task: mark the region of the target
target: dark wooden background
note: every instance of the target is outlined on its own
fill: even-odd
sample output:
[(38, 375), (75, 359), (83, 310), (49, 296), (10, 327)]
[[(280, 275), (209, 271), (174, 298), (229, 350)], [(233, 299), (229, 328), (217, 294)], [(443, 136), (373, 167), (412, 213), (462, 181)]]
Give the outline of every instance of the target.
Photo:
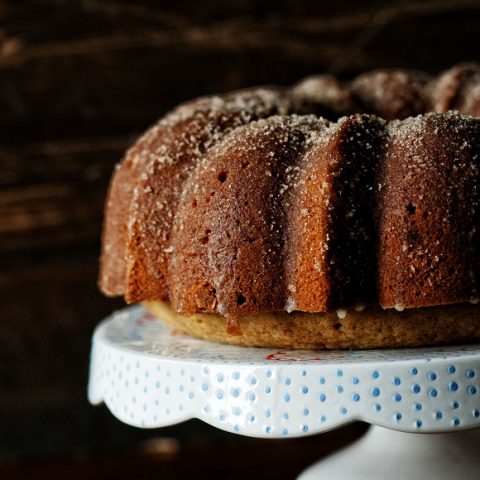
[(242, 478), (260, 469), (267, 477), (292, 478), (313, 460), (360, 435), (366, 427), (360, 424), (324, 435), (289, 441), (264, 441), (229, 435), (195, 421), (166, 429), (143, 431), (122, 425), (102, 407), (92, 407), (85, 401), (90, 336), (96, 323), (123, 301), (106, 299), (97, 292), (96, 281), (102, 207), (112, 167), (135, 137), (173, 105), (194, 96), (258, 84), (289, 84), (310, 73), (328, 71), (347, 78), (363, 70), (378, 67), (406, 66), (436, 72), (462, 60), (480, 60), (480, 0), (357, 1), (257, 0), (212, 1), (178, 0), (174, 2), (134, 1), (0, 0), (0, 478), (54, 478), (62, 473), (69, 478)]

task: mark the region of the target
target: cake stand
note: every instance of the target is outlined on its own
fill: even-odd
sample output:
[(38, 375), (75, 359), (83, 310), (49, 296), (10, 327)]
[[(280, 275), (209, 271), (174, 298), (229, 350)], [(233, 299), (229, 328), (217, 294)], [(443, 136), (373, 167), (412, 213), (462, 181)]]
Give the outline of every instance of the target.
[(115, 313), (100, 324), (94, 333), (90, 368), (89, 399), (94, 405), (104, 402), (116, 417), (127, 424), (143, 428), (161, 427), (196, 418), (223, 430), (253, 437), (272, 438), (298, 437), (324, 432), (358, 420), (374, 425), (365, 436), (350, 446), (322, 460), (298, 477), (302, 480), (324, 479), (444, 479), (457, 477), (463, 480), (480, 478), (480, 433), (471, 430), (480, 426), (480, 345), (414, 349), (355, 351), (312, 351), (260, 349), (220, 345), (175, 334), (140, 306), (133, 306)]

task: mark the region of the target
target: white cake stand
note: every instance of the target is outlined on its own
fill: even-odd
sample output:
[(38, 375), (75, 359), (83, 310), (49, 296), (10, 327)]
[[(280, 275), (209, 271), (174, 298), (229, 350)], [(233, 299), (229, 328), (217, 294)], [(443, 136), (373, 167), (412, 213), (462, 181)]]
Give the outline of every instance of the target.
[(89, 399), (94, 404), (104, 402), (116, 417), (127, 424), (144, 428), (162, 427), (194, 418), (198, 418), (220, 429), (254, 437), (273, 438), (298, 437), (328, 431), (358, 419), (374, 425), (362, 439), (312, 466), (300, 476), (301, 480), (324, 479), (476, 479), (480, 478), (480, 431), (464, 431), (480, 427), (480, 345), (435, 348), (358, 351), (281, 351), (220, 345), (175, 334), (142, 308), (135, 305), (115, 313), (97, 327), (93, 339), (89, 388)]

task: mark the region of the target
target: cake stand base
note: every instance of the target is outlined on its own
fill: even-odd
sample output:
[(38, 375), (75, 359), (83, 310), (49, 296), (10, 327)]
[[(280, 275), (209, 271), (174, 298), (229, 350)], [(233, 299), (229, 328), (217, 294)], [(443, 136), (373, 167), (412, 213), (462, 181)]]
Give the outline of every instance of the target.
[(480, 430), (427, 434), (406, 433), (376, 426), (372, 426), (366, 435), (351, 445), (316, 463), (301, 474), (298, 480), (318, 480), (322, 479), (349, 480), (410, 480), (414, 479), (431, 480), (444, 480), (449, 479), (474, 480), (480, 477)]

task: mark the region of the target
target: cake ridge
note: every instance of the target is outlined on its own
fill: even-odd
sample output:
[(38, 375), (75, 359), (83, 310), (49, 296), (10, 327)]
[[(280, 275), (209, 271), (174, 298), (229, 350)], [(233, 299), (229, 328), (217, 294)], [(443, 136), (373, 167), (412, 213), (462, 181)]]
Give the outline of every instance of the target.
[[(391, 253), (389, 261), (380, 266), (379, 279), (381, 289), (380, 304), (385, 307), (415, 307), (466, 302), (477, 296), (478, 291), (480, 266), (479, 259), (480, 252), (477, 229), (480, 222), (480, 201), (478, 187), (480, 180), (480, 119), (449, 112), (445, 113), (429, 113), (390, 124), (388, 128), (387, 154), (384, 166), (381, 206), (384, 213), (380, 225), (380, 252), (386, 250)], [(416, 288), (407, 288), (408, 284), (413, 282)]]
[(434, 111), (441, 112), (451, 110), (456, 110), (462, 113), (469, 113), (474, 116), (480, 116), (480, 64), (471, 62), (466, 62), (457, 65), (443, 72), (438, 78), (431, 82), (429, 92), (431, 99), (431, 106)]

